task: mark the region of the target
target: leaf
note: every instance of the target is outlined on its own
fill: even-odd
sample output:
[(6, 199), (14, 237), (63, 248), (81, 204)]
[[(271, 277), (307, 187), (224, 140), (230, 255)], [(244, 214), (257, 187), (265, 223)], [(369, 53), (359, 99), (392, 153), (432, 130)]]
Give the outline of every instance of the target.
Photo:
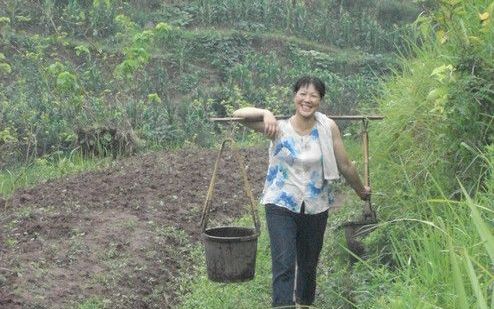
[(477, 299), (477, 302), (478, 308), (484, 309), (488, 309), (487, 304), (482, 292), (479, 282), (479, 280), (476, 274), (470, 258), (467, 252), (465, 248), (463, 253), (465, 264), (466, 269), (470, 279), (471, 285), (473, 289)]
[(63, 91), (69, 92), (74, 90), (78, 87), (77, 86), (76, 76), (70, 73), (71, 72), (64, 71), (57, 76), (56, 84), (59, 89)]
[(3, 24), (11, 23), (10, 22), (10, 18), (4, 16), (0, 16), (0, 25)]
[(62, 72), (65, 68), (65, 66), (61, 63), (57, 61), (56, 62), (48, 66), (47, 70), (50, 74), (55, 75), (57, 75)]
[(479, 17), (481, 21), (485, 21), (485, 20), (489, 19), (490, 15), (489, 17), (489, 12), (485, 12), (483, 13), (479, 13)]
[(475, 204), (471, 198), (462, 184), (460, 182), (461, 189), (466, 199), (468, 205), (471, 210), (471, 214), (473, 222), (474, 222), (481, 239), (483, 240), (483, 244), (490, 258), (492, 263), (494, 263), (494, 237), (491, 232), (489, 228), (483, 220), (480, 213)]
[(475, 36), (468, 36), (470, 42), (478, 45), (481, 45), (483, 42), (479, 37)]
[(450, 237), (448, 240), (448, 244), (450, 256), (450, 260), (452, 269), (454, 284), (457, 295), (457, 299), (458, 303), (457, 308), (465, 309), (468, 308), (467, 299), (465, 288), (461, 274), (461, 272), (457, 257), (454, 251), (454, 248)]
[(0, 63), (0, 74), (10, 74), (12, 71), (11, 66), (9, 64), (5, 63)]
[(448, 37), (445, 31), (441, 30), (440, 30), (436, 32), (436, 39), (442, 44), (444, 44), (446, 41), (447, 43)]
[(90, 52), (87, 46), (81, 45), (79, 45), (74, 48), (76, 52), (76, 55), (79, 56), (82, 54), (84, 54), (90, 56)]
[(438, 67), (434, 68), (430, 76), (435, 78), (437, 80), (442, 83), (443, 82), (447, 79), (449, 80), (452, 79), (454, 70), (455, 70), (453, 66), (450, 64), (447, 65), (445, 64)]

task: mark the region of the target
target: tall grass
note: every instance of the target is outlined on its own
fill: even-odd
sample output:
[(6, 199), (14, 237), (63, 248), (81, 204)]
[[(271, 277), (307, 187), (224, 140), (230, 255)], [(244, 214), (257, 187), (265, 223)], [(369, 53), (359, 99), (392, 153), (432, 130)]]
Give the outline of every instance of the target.
[(494, 236), (492, 228), (486, 220), (492, 221), (494, 210), (493, 203), (483, 206), (478, 203), (482, 198), (484, 194), (492, 196), (494, 188), (490, 187), (488, 192), (481, 194), (476, 200), (472, 199), (464, 189), (465, 200), (460, 202), (450, 200), (446, 198), (431, 200), (424, 204), (424, 210), (432, 213), (436, 212), (438, 207), (443, 208), (442, 215), (434, 218), (427, 224), (422, 224), (408, 227), (408, 232), (405, 236), (398, 234), (392, 235), (389, 240), (394, 250), (394, 255), (399, 271), (393, 283), (389, 284), (386, 294), (381, 295), (380, 299), (374, 299), (375, 304), (397, 308), (406, 308), (405, 304), (417, 302), (425, 307), (458, 308), (488, 308), (487, 303), (494, 304), (492, 297), (492, 281), (494, 280), (493, 263)]
[[(411, 59), (403, 58), (401, 70), (395, 72), (394, 77), (386, 82), (380, 102), (379, 111), (386, 116), (386, 120), (370, 127), (371, 157), (374, 198), (382, 224), (364, 242), (371, 253), (368, 259), (347, 272), (337, 274), (336, 280), (341, 280), (345, 276), (353, 278), (349, 299), (360, 308), (493, 308), (494, 261), (492, 252), (494, 207), (493, 162), (493, 81), (494, 63), (493, 59), (494, 25), (486, 16), (491, 16), (494, 6), (493, 1), (442, 1), (440, 8), (430, 16), (425, 16), (418, 21), (416, 36), (410, 43)], [(376, 277), (383, 281), (376, 284)]]

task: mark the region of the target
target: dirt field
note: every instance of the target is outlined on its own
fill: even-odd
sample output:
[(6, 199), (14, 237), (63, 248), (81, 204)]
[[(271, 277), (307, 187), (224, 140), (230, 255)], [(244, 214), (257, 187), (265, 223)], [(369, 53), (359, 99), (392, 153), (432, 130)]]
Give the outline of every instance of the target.
[[(193, 243), (200, 239), (199, 222), (217, 151), (189, 149), (184, 151), (154, 153), (121, 160), (112, 168), (96, 172), (89, 172), (53, 181), (31, 188), (18, 191), (0, 210), (0, 308), (72, 308), (93, 298), (104, 300), (105, 308), (170, 308), (177, 304), (177, 275), (180, 269), (190, 266), (189, 254)], [(222, 162), (211, 217), (227, 222), (245, 212), (248, 201), (244, 194), (238, 167), (231, 152), (227, 152), (228, 159)], [(259, 195), (263, 184), (267, 163), (267, 149), (242, 150), (255, 198)]]

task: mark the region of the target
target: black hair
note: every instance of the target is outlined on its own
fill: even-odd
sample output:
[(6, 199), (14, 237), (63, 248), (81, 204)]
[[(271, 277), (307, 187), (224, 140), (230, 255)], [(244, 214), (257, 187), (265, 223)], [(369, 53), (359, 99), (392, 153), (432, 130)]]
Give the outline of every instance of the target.
[(325, 95), (326, 89), (325, 85), (323, 81), (317, 77), (311, 76), (303, 76), (297, 80), (293, 86), (293, 92), (296, 93), (298, 92), (300, 88), (307, 86), (312, 84), (314, 87), (318, 92), (321, 98), (322, 99)]

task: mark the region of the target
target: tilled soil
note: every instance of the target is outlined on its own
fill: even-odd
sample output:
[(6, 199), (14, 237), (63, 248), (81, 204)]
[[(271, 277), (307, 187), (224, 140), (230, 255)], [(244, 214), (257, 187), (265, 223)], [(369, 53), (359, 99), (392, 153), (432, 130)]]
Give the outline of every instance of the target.
[[(200, 238), (199, 223), (215, 160), (218, 151), (192, 148), (184, 150), (152, 153), (119, 161), (112, 167), (104, 170), (84, 173), (48, 182), (31, 188), (19, 190), (0, 209), (0, 308), (71, 308), (83, 303), (102, 302), (106, 308), (172, 308), (178, 301), (178, 273), (191, 267), (190, 251)], [(213, 200), (211, 218), (215, 224), (226, 224), (246, 213), (249, 201), (243, 191), (243, 184), (237, 161), (231, 151), (227, 151), (219, 167), (218, 179)], [(262, 189), (267, 166), (267, 149), (245, 149), (240, 151), (244, 158), (254, 197), (258, 197)]]

